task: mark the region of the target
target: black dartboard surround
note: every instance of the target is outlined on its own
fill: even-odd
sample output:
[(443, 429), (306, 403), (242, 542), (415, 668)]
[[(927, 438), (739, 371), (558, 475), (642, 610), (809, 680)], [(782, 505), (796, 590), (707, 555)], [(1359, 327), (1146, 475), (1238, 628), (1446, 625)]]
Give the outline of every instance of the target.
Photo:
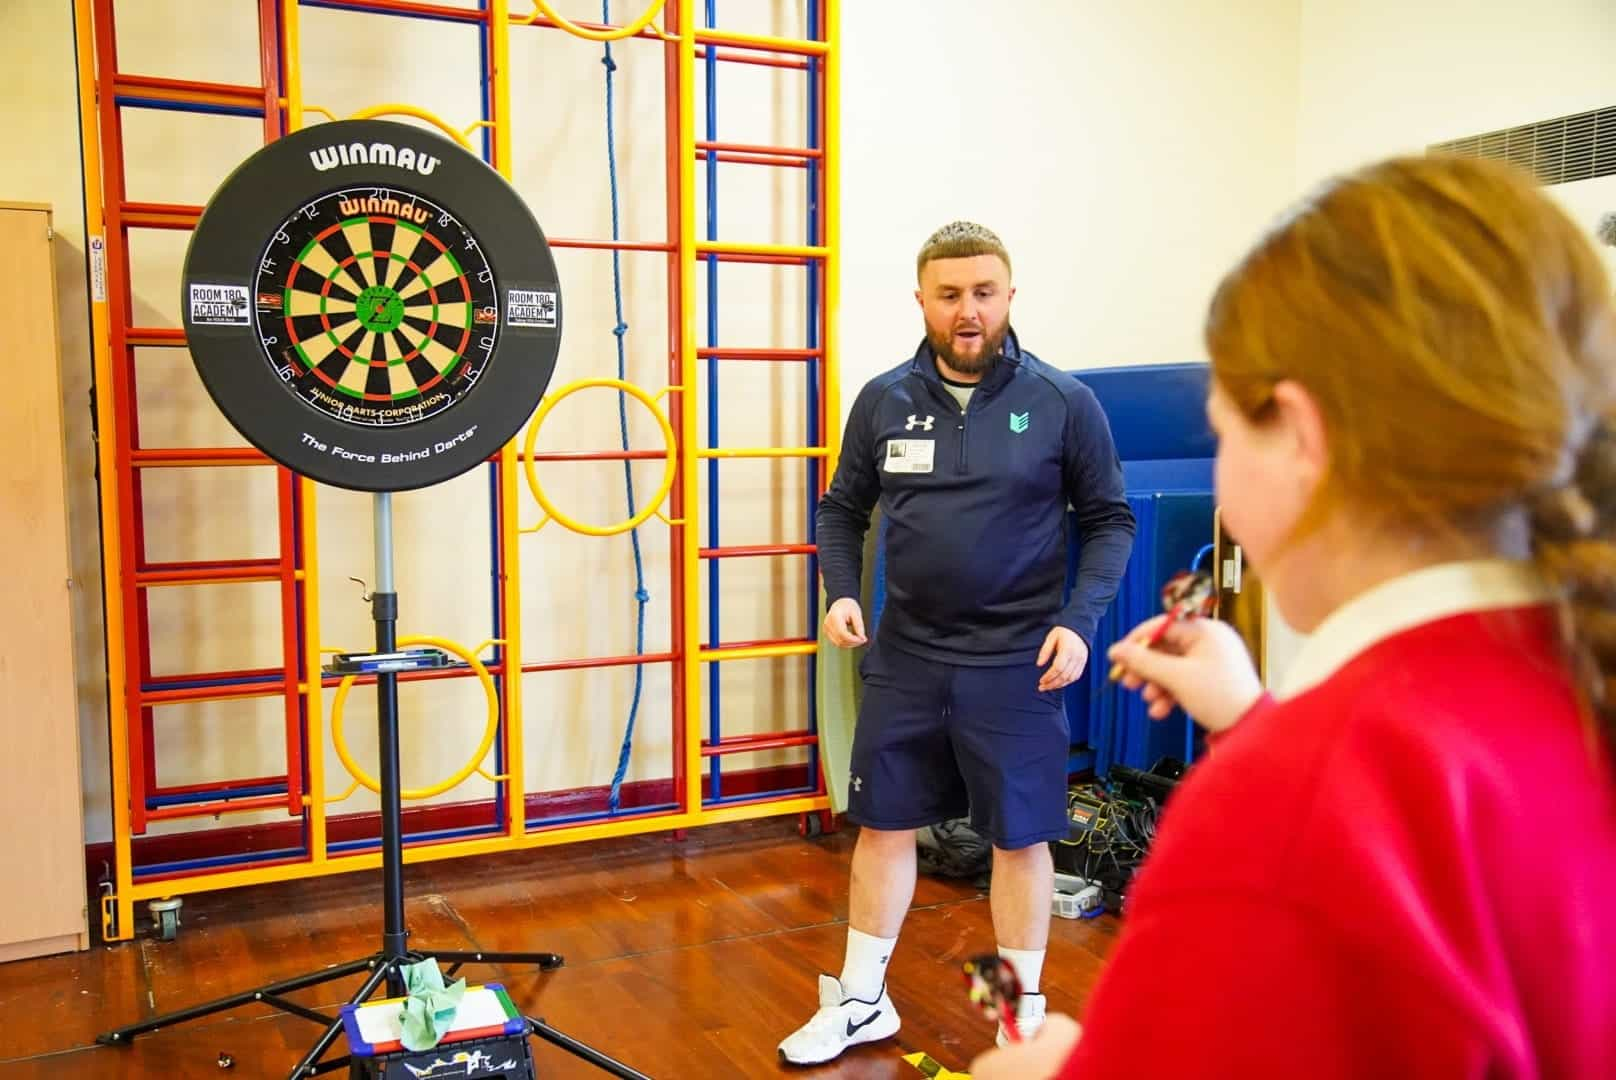
[(245, 438), (275, 461), (314, 480), (355, 491), (403, 491), (440, 483), (478, 466), (512, 438), (540, 403), (554, 371), (562, 329), (557, 269), (541, 228), (519, 196), (497, 172), (450, 140), (415, 126), (378, 119), (322, 123), (276, 140), (246, 160), (226, 179), (204, 210), (185, 256), (181, 303), (189, 348), (200, 377), (216, 404)]

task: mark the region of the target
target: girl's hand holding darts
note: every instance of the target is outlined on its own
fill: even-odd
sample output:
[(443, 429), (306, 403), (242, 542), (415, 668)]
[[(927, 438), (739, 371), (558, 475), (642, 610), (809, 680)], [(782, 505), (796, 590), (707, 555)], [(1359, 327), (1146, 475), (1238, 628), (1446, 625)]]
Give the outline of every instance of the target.
[(1208, 732), (1218, 732), (1233, 726), (1265, 692), (1242, 639), (1230, 624), (1211, 618), (1173, 620), (1164, 628), (1170, 617), (1163, 615), (1143, 622), (1109, 650), (1108, 657), (1118, 669), (1118, 681), (1129, 690), (1141, 690), (1153, 719), (1165, 719), (1175, 707), (1181, 707)]

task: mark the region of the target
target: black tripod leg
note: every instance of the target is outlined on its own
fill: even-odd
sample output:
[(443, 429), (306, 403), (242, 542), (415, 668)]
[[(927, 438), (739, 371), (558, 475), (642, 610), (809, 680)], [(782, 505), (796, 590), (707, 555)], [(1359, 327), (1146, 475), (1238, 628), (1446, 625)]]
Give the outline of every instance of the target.
[(316, 1075), (320, 1072), (331, 1071), (341, 1067), (347, 1063), (346, 1058), (321, 1065), (316, 1064), (343, 1030), (343, 1025), (340, 1020), (327, 1028), (289, 1074), (289, 1080)]
[(324, 983), (366, 970), (377, 962), (377, 957), (368, 957), (316, 972), (292, 978), (114, 1030), (96, 1037), (97, 1044), (112, 1046), (129, 1045), (136, 1036), (155, 1030), (257, 1002), (274, 1005), (265, 999)]
[(525, 1017), (533, 1033), (610, 1074), (629, 1080), (652, 1080), (648, 1076), (607, 1056), (551, 1027), (543, 1021), (532, 1017)]
[(429, 954), (441, 963), (452, 965), (446, 973), (451, 979), (462, 965), (469, 963), (536, 965), (543, 971), (551, 971), (563, 966), (564, 960), (560, 955), (551, 953), (438, 951)]
[[(289, 1080), (293, 1080), (340, 1067), (344, 1062), (332, 1062), (322, 1066), (315, 1065), (343, 1030), (343, 1022), (339, 1019), (327, 1027), (321, 1036), (289, 1074)], [(350, 999), (349, 1004), (356, 1004), (366, 1001), (383, 981), (393, 975), (396, 967), (401, 962), (398, 958), (388, 957), (381, 960), (361, 987)]]

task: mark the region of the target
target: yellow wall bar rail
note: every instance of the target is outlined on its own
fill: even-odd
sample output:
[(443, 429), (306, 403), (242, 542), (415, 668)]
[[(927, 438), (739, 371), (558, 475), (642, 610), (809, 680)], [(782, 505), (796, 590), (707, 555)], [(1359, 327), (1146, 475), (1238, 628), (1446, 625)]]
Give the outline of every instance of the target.
[(282, 61), (285, 84), (282, 89), (286, 107), (286, 131), (291, 132), (302, 129), (304, 108), (302, 95), (300, 32), (298, 0), (283, 0), (280, 14), (283, 44)]
[(685, 791), (681, 793), (685, 812), (694, 815), (701, 807), (702, 778), (700, 711), (701, 700), (700, 636), (702, 593), (699, 571), (699, 476), (694, 464), (698, 442), (697, 359), (697, 268), (695, 154), (695, 98), (696, 0), (681, 0), (677, 3), (679, 46), (678, 79), (679, 102), (680, 238), (681, 357), (680, 442), (686, 460), (681, 471), (684, 542), (682, 546), (684, 613), (680, 649), (684, 671), (684, 761)]
[[(498, 465), (500, 520), (499, 552), (503, 573), (501, 584), (500, 656), (504, 659), (502, 680), (504, 753), (502, 759), (505, 800), (505, 833), (514, 839), (526, 833), (526, 814), (522, 694), (522, 620), (518, 483), (521, 450), (516, 436), (500, 452)], [(493, 165), (502, 176), (511, 181), (513, 163), (509, 42), (510, 29), (509, 0), (489, 0), (489, 29), (491, 93), (488, 117), (493, 135)]]
[(320, 625), (318, 543), (315, 482), (304, 477), (298, 477), (304, 584), (302, 615), (304, 626), (305, 657), (304, 664), (306, 676), (304, 682), (307, 786), (305, 798), (309, 829), (309, 858), (314, 865), (323, 865), (328, 858), (326, 801), (325, 796), (324, 704), (322, 670), (323, 658), (318, 630)]
[[(103, 939), (131, 936), (133, 916), (131, 843), (129, 806), (126, 690), (123, 590), (119, 553), (115, 543), (103, 543), (102, 571), (107, 653), (109, 742), (112, 761), (111, 792), (114, 846), (114, 911), (102, 906)], [(106, 241), (104, 221), (100, 132), (94, 64), (94, 29), (90, 0), (75, 0), (74, 8), (87, 259), (90, 281), (106, 281), (105, 262)], [(91, 290), (92, 356), (97, 395), (98, 463), (103, 536), (121, 536), (117, 482), (118, 418), (111, 402), (110, 314), (105, 288), (98, 294)]]
[(767, 51), (786, 52), (800, 55), (819, 56), (827, 55), (830, 50), (830, 42), (750, 34), (709, 29), (695, 30), (695, 43), (707, 45), (723, 45)]
[(827, 454), (827, 447), (762, 447), (760, 448), (700, 448), (697, 452), (697, 458), (737, 459), (742, 458), (824, 458)]
[(828, 249), (822, 246), (766, 244), (753, 243), (712, 241), (703, 240), (696, 242), (697, 253), (760, 255), (796, 258), (807, 258), (816, 259), (827, 257)]
[(841, 439), (839, 307), (841, 258), (840, 229), (840, 90), (841, 80), (839, 0), (822, 0), (825, 39), (837, 47), (825, 53), (824, 68), (824, 163), (822, 167), (825, 188), (824, 209), (824, 242), (827, 254), (823, 264), (824, 285), (822, 296), (825, 307), (823, 349), (825, 431), (822, 439), (828, 451), (826, 468), (822, 472), (822, 482), (828, 487), (839, 451)]
[(817, 652), (817, 644), (812, 642), (748, 647), (724, 647), (700, 650), (698, 659), (704, 662), (776, 658), (813, 654)]
[[(313, 481), (301, 476), (297, 480), (300, 511), (300, 536), (304, 583), (301, 611), (305, 675), (301, 689), (304, 699), (305, 765), (308, 779), (304, 802), (308, 825), (308, 864), (322, 868), (329, 863), (324, 765), (325, 761), (323, 663), (321, 637), (318, 544), (318, 487)], [(287, 134), (303, 129), (305, 112), (301, 68), (300, 19), (298, 0), (282, 0), (280, 7), (282, 37), (283, 99), (286, 105), (285, 130)]]

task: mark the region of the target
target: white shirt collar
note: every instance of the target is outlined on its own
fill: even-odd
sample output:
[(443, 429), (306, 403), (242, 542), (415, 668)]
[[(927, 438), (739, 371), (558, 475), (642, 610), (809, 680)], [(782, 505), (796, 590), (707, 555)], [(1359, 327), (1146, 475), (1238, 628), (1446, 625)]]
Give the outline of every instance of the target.
[(1291, 698), (1322, 683), (1353, 658), (1380, 641), (1423, 624), (1462, 613), (1542, 604), (1553, 598), (1551, 589), (1528, 563), (1501, 559), (1487, 559), (1442, 564), (1417, 570), (1377, 585), (1332, 612), (1307, 639), (1282, 677), (1274, 694), (1279, 699)]

